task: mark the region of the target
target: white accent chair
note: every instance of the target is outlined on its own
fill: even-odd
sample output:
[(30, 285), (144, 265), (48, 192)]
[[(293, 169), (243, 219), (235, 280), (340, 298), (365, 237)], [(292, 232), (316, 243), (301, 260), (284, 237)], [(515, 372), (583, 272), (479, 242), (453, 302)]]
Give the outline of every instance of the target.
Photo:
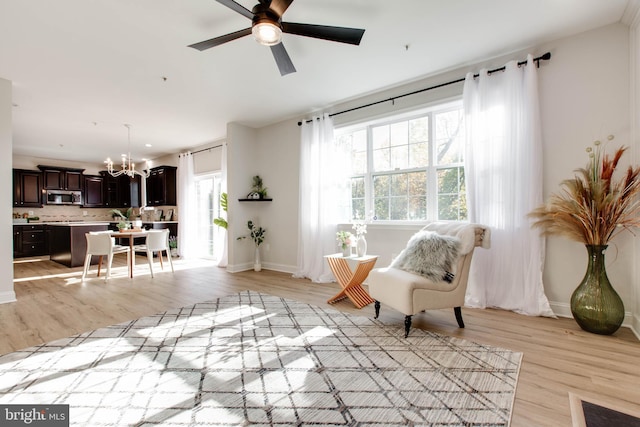
[(87, 247), (83, 271), (82, 280), (84, 281), (89, 271), (92, 256), (99, 256), (97, 277), (99, 277), (102, 263), (103, 256), (107, 256), (107, 272), (105, 277), (105, 281), (109, 279), (111, 274), (111, 267), (114, 254), (123, 253), (127, 253), (127, 264), (129, 267), (131, 254), (129, 247), (115, 244), (115, 238), (108, 232), (90, 232), (85, 234), (87, 242)]
[(458, 261), (453, 272), (454, 276), (450, 283), (445, 280), (433, 281), (423, 276), (395, 268), (390, 267), (373, 269), (369, 274), (367, 281), (369, 293), (375, 301), (375, 319), (379, 317), (380, 302), (406, 315), (405, 316), (405, 339), (410, 329), (413, 315), (428, 309), (440, 309), (453, 307), (456, 319), (460, 328), (464, 328), (461, 309), (464, 304), (470, 265), (475, 247), (490, 248), (490, 229), (486, 226), (455, 221), (449, 222), (434, 222), (427, 225), (422, 229), (459, 238), (461, 242)]
[(153, 266), (153, 256), (157, 251), (160, 262), (161, 268), (164, 269), (162, 251), (166, 251), (167, 256), (172, 272), (174, 272), (174, 269), (171, 256), (169, 244), (169, 229), (163, 229), (159, 230), (149, 230), (146, 239), (146, 243), (143, 245), (137, 245), (134, 247), (134, 251), (141, 251), (146, 252), (151, 275), (152, 279), (154, 277)]

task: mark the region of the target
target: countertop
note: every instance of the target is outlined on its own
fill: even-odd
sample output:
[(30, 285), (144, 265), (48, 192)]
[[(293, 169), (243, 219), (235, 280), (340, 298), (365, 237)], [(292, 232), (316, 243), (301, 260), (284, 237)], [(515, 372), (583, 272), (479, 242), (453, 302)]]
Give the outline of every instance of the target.
[[(43, 221), (37, 221), (25, 223), (15, 223), (12, 225), (23, 226), (37, 225), (60, 226), (76, 226), (99, 225), (103, 225), (116, 224), (120, 221), (112, 221), (49, 221), (51, 222)], [(142, 221), (142, 224), (177, 224), (179, 221)]]

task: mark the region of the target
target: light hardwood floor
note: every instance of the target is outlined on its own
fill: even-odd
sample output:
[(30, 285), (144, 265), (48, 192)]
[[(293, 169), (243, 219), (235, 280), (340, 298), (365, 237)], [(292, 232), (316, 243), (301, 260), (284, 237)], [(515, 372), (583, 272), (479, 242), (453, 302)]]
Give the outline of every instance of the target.
[[(107, 282), (95, 276), (95, 265), (85, 283), (80, 281), (81, 267), (70, 269), (45, 259), (27, 258), (14, 261), (14, 286), (18, 302), (0, 305), (0, 354), (136, 318), (249, 289), (321, 306), (340, 289), (338, 284), (316, 284), (306, 280), (293, 279), (290, 274), (268, 271), (231, 274), (209, 262), (200, 261), (188, 263), (178, 259), (174, 275), (166, 264), (164, 271), (154, 267), (155, 279), (150, 278), (145, 258), (138, 256), (134, 279), (129, 279), (123, 259), (114, 261), (113, 277)], [(413, 326), (494, 346), (502, 347), (524, 353), (515, 400), (512, 426), (571, 426), (569, 392), (588, 398), (613, 402), (618, 407), (640, 412), (640, 343), (629, 329), (622, 328), (612, 336), (599, 336), (582, 331), (573, 320), (529, 317), (501, 310), (462, 309), (466, 327), (459, 330), (452, 310), (436, 310), (414, 316)], [(332, 306), (337, 310), (373, 317), (373, 305), (358, 310), (346, 299)], [(380, 320), (397, 324), (399, 335), (403, 330), (403, 316), (382, 305)]]

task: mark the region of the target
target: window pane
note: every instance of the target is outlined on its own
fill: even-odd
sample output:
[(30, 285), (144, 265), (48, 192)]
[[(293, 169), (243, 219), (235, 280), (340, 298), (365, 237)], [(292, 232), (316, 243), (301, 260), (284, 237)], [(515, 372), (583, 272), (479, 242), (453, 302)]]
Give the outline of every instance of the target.
[(423, 117), (409, 121), (409, 142), (413, 144), (414, 143), (423, 143), (428, 142), (429, 129), (428, 126), (428, 117)]
[(408, 145), (393, 147), (390, 149), (391, 153), (391, 165), (390, 169), (395, 169), (393, 170), (402, 169), (406, 169), (408, 165)]
[(408, 205), (408, 201), (407, 197), (394, 197), (390, 199), (390, 220), (404, 220), (408, 219), (407, 217)]
[(374, 200), (374, 215), (375, 219), (380, 220), (389, 220), (389, 201), (388, 197), (382, 198), (377, 198), (377, 196)]
[(379, 126), (372, 129), (372, 136), (373, 148), (374, 150), (382, 148), (388, 148), (390, 143), (389, 128), (388, 124), (383, 126)]
[(352, 198), (364, 198), (365, 196), (365, 185), (364, 178), (360, 177), (356, 177), (358, 178), (352, 178), (351, 182), (352, 194)]
[(365, 207), (365, 200), (363, 199), (353, 199), (352, 202), (352, 211), (351, 215), (352, 215), (351, 219), (362, 218), (364, 217)]
[(395, 123), (390, 126), (391, 140), (391, 146), (407, 145), (408, 141), (408, 122), (404, 121), (403, 122)]
[(427, 178), (426, 172), (415, 172), (408, 174), (408, 194), (412, 196), (426, 196), (426, 192)]
[(387, 171), (391, 169), (390, 164), (390, 153), (388, 148), (386, 149), (379, 149), (373, 151), (373, 171)]
[(466, 194), (464, 178), (464, 169), (461, 167), (443, 169), (438, 171), (438, 219), (443, 220), (463, 220), (467, 219), (466, 202)]
[(428, 152), (428, 143), (416, 143), (409, 145), (409, 162), (408, 167), (411, 168), (425, 167), (428, 166), (429, 153)]
[(377, 198), (384, 197), (388, 197), (389, 193), (389, 176), (387, 175), (375, 176), (373, 181), (374, 191), (374, 196)]
[(407, 174), (396, 174), (391, 176), (391, 180), (390, 193), (391, 196), (403, 196), (407, 194)]
[(463, 159), (463, 148), (464, 136), (463, 132), (464, 126), (462, 109), (441, 113), (435, 115), (436, 137), (437, 164), (441, 165), (461, 162)]
[(423, 220), (427, 219), (427, 204), (426, 195), (421, 197), (409, 197), (409, 211), (408, 220)]
[(453, 193), (457, 194), (459, 191), (459, 173), (462, 168), (449, 168), (445, 169), (440, 169), (437, 174), (438, 176), (438, 194), (449, 193)]

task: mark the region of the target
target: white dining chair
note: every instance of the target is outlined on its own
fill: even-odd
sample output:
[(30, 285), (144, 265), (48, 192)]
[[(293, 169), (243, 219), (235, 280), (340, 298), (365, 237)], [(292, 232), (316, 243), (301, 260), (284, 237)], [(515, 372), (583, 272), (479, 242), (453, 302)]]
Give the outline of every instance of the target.
[(115, 244), (115, 240), (109, 232), (90, 232), (85, 234), (87, 242), (87, 247), (83, 271), (82, 280), (85, 279), (89, 271), (92, 256), (99, 256), (97, 277), (99, 277), (102, 263), (103, 256), (107, 256), (107, 272), (105, 277), (105, 281), (110, 278), (112, 261), (114, 254), (123, 253), (127, 253), (127, 265), (131, 264), (130, 263), (131, 252), (129, 247)]
[(153, 256), (157, 251), (160, 262), (161, 268), (164, 269), (162, 251), (166, 251), (167, 256), (172, 272), (174, 271), (169, 245), (169, 229), (162, 229), (160, 230), (149, 230), (149, 231), (146, 237), (146, 241), (144, 245), (137, 245), (134, 247), (134, 251), (142, 251), (146, 252), (151, 275), (152, 279), (154, 277), (153, 266)]

